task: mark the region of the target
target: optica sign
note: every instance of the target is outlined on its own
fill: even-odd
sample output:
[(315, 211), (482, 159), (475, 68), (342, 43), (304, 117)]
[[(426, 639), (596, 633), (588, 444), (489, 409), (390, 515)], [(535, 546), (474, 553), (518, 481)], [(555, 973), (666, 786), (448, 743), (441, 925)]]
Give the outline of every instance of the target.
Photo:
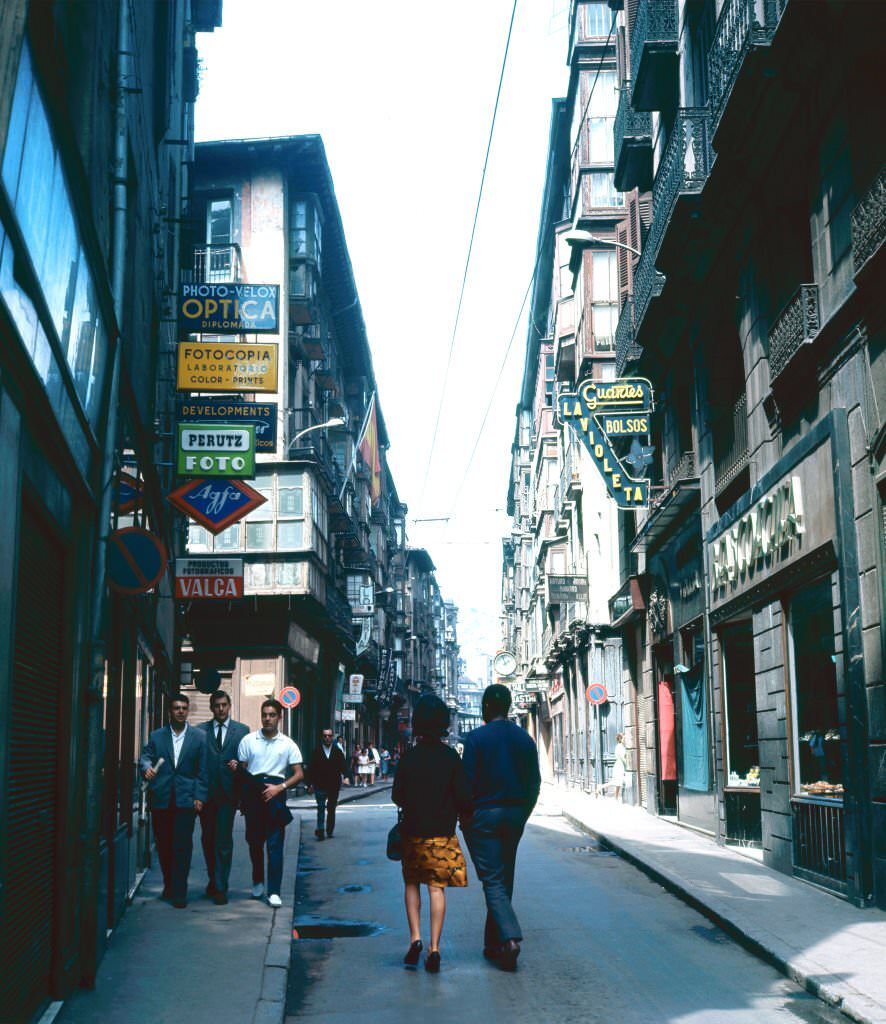
[(191, 333), (277, 333), (279, 329), (278, 307), (279, 303), (279, 285), (232, 283), (193, 283), (180, 285), (178, 318), (180, 328)]
[(255, 472), (255, 427), (251, 424), (228, 426), (217, 424), (186, 424), (178, 424), (177, 473), (184, 476), (252, 478)]

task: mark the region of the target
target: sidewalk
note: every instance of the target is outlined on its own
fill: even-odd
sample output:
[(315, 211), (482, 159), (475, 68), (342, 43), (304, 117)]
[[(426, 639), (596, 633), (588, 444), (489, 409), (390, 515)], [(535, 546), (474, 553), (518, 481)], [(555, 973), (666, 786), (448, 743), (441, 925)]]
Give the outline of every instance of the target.
[(577, 826), (590, 833), (715, 922), (758, 956), (768, 961), (805, 988), (861, 1024), (886, 1024), (886, 913), (875, 909), (860, 909), (813, 886), (773, 870), (735, 848), (719, 846), (711, 839), (631, 806), (546, 784), (542, 789), (542, 804), (547, 811), (559, 809)]
[[(244, 1024), (283, 1024), (290, 958), (293, 905), (301, 829), (301, 814), (315, 808), (314, 797), (306, 796), (287, 801), (295, 819), (286, 830), (282, 892), (283, 906), (277, 910), (250, 896), (251, 874), (242, 815), (235, 818), (234, 837), (235, 848), (227, 906), (217, 906), (204, 895), (206, 879), (198, 824), (195, 830), (187, 909), (178, 911), (159, 899), (162, 883), (158, 864), (147, 872), (123, 918), (111, 935), (99, 970), (95, 990), (77, 990), (61, 1005), (53, 1003), (39, 1024), (131, 1024), (135, 1021), (148, 1021), (152, 1024), (182, 1024), (183, 1016), (193, 1024), (217, 1024), (231, 1020)], [(389, 781), (365, 789), (343, 788), (341, 802), (349, 802), (389, 788)], [(313, 831), (313, 820), (306, 817), (308, 834)]]

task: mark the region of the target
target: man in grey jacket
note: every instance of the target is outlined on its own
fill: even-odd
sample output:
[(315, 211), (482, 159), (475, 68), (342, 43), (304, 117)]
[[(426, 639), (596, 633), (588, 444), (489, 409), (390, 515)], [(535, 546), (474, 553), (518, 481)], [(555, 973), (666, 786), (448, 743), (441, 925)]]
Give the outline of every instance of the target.
[(202, 809), (208, 794), (206, 751), (206, 733), (188, 726), (189, 698), (178, 692), (171, 698), (169, 706), (169, 724), (151, 733), (139, 762), (143, 777), (149, 782), (149, 799), (157, 849), (164, 881), (162, 898), (169, 899), (175, 908), (185, 908), (187, 901), (187, 882), (190, 866), (196, 813)]
[(244, 724), (230, 718), (231, 704), (229, 695), (224, 690), (217, 690), (209, 697), (213, 718), (197, 727), (206, 734), (208, 783), (208, 798), (200, 812), (202, 847), (208, 875), (207, 895), (218, 905), (228, 904), (227, 892), (233, 852), (233, 825), (239, 798), (237, 750), (240, 742), (251, 730)]

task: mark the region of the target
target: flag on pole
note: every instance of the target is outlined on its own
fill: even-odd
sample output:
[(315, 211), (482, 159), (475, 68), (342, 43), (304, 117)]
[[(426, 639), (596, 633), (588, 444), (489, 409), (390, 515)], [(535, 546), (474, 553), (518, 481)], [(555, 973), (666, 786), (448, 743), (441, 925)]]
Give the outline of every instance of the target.
[(380, 449), (378, 437), (375, 392), (373, 392), (361, 432), (357, 442), (357, 447), (364, 461), (370, 470), (370, 492), (371, 502), (374, 506), (381, 496), (381, 472)]

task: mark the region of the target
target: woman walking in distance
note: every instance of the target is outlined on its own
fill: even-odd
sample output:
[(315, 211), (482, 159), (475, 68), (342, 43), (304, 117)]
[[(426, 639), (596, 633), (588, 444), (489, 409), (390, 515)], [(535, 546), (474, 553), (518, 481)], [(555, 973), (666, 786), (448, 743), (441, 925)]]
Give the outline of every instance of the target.
[(467, 778), (460, 757), (442, 740), (448, 733), (449, 709), (439, 697), (428, 695), (419, 700), (413, 713), (412, 728), (418, 742), (401, 757), (392, 792), (392, 800), (401, 808), (403, 847), (402, 868), (405, 887), (405, 906), (410, 935), (410, 945), (403, 962), (411, 967), (417, 964), (423, 947), (421, 939), (421, 884), (427, 885), (430, 905), (430, 942), (424, 968), (431, 973), (438, 973), (441, 961), (439, 947), (446, 909), (445, 889), (449, 886), (462, 887), (467, 885), (466, 865), (455, 831), (457, 818), (463, 825), (473, 811)]

